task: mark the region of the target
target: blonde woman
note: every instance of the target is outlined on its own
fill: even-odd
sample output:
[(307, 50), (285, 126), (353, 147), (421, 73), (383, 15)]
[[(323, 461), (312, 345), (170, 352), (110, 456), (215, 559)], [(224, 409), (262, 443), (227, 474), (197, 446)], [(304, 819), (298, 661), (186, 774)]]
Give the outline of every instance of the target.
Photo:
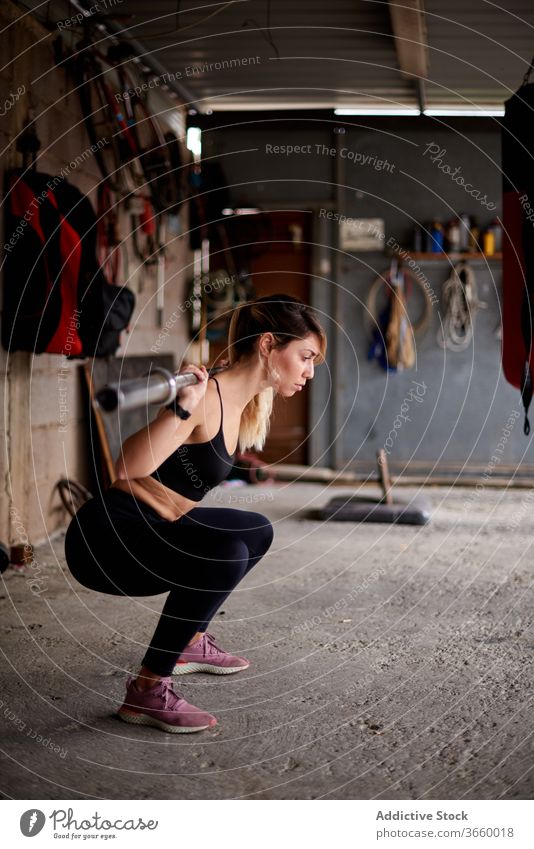
[(211, 619), (236, 586), (267, 552), (273, 541), (273, 526), (264, 515), (246, 510), (197, 506), (205, 494), (228, 476), (238, 449), (262, 449), (268, 432), (275, 392), (289, 399), (314, 377), (314, 364), (325, 359), (326, 337), (312, 310), (298, 299), (282, 294), (256, 299), (234, 310), (229, 329), (228, 369), (209, 379), (207, 369), (186, 363), (180, 372), (192, 371), (200, 378), (197, 384), (182, 389), (176, 401), (161, 410), (154, 422), (125, 440), (116, 467), (117, 478), (107, 491), (85, 503), (71, 520), (65, 539), (65, 554), (70, 571), (80, 584), (100, 592), (117, 595), (146, 596), (168, 593), (164, 608), (137, 675), (128, 678), (124, 703), (117, 714), (123, 721), (140, 725), (149, 725), (170, 733), (202, 731), (218, 723), (214, 716), (190, 704), (173, 690), (171, 676), (195, 672), (230, 675), (248, 668), (249, 662), (222, 649), (208, 630)]

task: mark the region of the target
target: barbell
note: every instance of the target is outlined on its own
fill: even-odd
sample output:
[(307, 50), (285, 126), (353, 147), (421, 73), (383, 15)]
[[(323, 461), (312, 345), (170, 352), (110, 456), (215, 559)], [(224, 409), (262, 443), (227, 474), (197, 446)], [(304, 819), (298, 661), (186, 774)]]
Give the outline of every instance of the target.
[[(112, 412), (116, 410), (125, 411), (152, 404), (164, 405), (172, 402), (180, 390), (187, 386), (199, 382), (196, 374), (192, 372), (185, 372), (181, 374), (174, 374), (163, 367), (155, 367), (141, 377), (107, 384), (95, 394), (97, 405), (105, 412)], [(225, 370), (228, 366), (220, 366), (209, 369), (209, 376)]]

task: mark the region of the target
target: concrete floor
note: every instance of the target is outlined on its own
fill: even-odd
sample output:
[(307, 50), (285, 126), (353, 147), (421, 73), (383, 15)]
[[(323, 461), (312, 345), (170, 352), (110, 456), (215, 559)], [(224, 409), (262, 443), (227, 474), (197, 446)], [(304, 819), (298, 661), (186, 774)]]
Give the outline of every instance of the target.
[[(193, 735), (170, 735), (121, 723), (113, 714), (123, 698), (125, 671), (136, 669), (164, 598), (128, 599), (99, 595), (73, 583), (63, 561), (63, 535), (36, 551), (37, 568), (24, 575), (6, 571), (1, 592), (4, 662), (1, 669), (0, 725), (4, 797), (20, 799), (169, 798), (532, 799), (534, 794), (532, 589), (534, 516), (531, 490), (432, 488), (424, 491), (434, 511), (430, 525), (421, 527), (306, 521), (304, 513), (349, 490), (312, 484), (281, 484), (266, 488), (221, 489), (203, 502), (264, 512), (275, 525), (274, 547), (230, 599), (212, 627), (224, 646), (249, 657), (253, 665), (244, 673), (224, 678), (195, 674), (176, 680), (184, 697), (218, 715), (218, 728)], [(417, 492), (403, 488), (397, 494), (408, 498)]]

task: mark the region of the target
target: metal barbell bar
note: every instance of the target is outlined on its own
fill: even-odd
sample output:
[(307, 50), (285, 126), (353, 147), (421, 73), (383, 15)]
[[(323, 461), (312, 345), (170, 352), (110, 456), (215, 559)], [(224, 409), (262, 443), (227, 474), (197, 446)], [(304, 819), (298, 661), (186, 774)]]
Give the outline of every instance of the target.
[[(198, 383), (198, 378), (194, 372), (185, 372), (181, 374), (174, 374), (163, 367), (156, 367), (140, 378), (134, 378), (108, 384), (96, 393), (95, 398), (98, 406), (105, 412), (112, 412), (118, 408), (122, 412), (143, 406), (155, 404), (162, 405), (171, 403), (182, 388)], [(226, 369), (226, 366), (211, 368), (208, 372), (210, 376)]]

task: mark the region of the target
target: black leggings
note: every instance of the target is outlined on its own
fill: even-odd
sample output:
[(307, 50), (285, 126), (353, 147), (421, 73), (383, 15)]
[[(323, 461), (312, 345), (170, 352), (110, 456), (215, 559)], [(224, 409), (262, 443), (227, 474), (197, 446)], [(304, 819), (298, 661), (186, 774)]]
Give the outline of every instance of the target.
[(119, 489), (110, 488), (100, 496), (90, 499), (76, 512), (65, 534), (65, 554), (69, 569), (78, 582), (91, 589), (113, 595), (149, 596), (169, 592), (157, 626), (142, 663), (161, 677), (170, 675), (177, 659), (197, 631), (205, 630), (217, 610), (236, 586), (269, 549), (273, 539), (273, 527), (263, 514), (228, 508), (194, 508), (175, 521), (166, 520), (146, 503)]

